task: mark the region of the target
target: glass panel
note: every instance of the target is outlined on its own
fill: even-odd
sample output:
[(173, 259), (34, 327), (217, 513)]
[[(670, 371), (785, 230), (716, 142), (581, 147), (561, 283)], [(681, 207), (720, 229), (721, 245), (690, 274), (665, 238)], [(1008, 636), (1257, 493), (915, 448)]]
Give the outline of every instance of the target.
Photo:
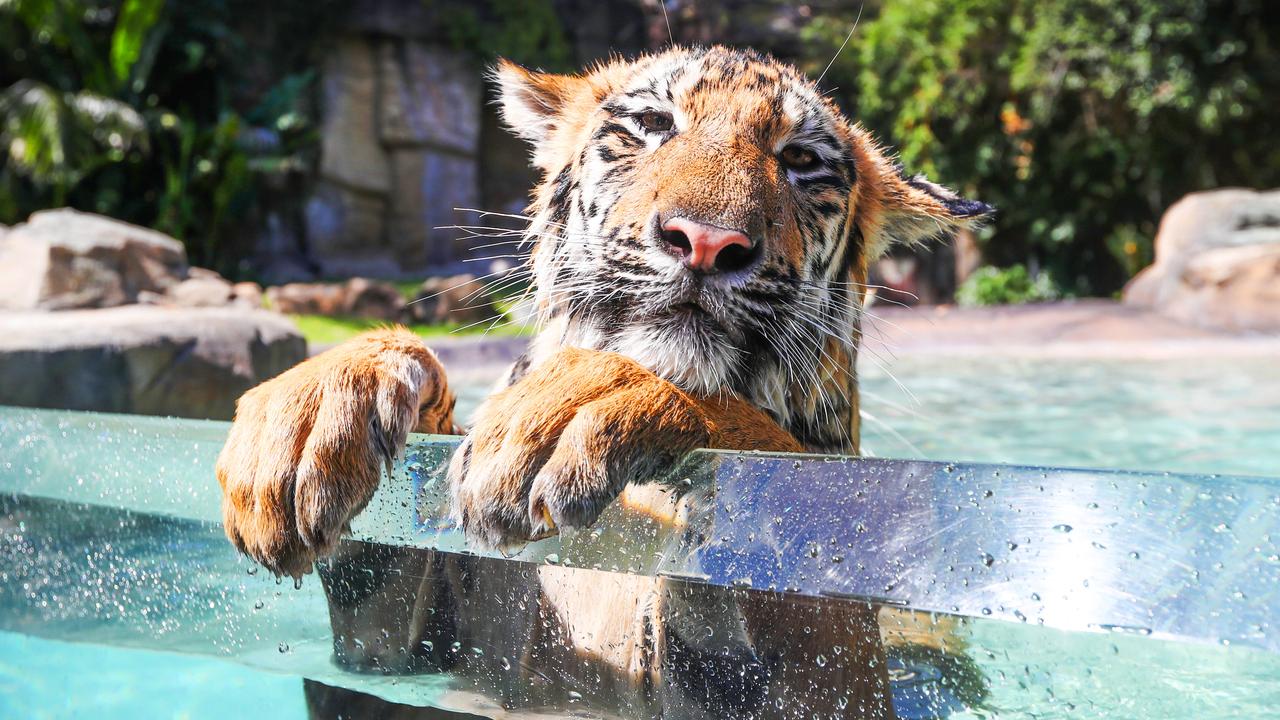
[(403, 468), (387, 480), (334, 558), (295, 588), (237, 557), (220, 530), (218, 489), (211, 470), (226, 424), (0, 408), (0, 629), (39, 637), (222, 657), (252, 668), (316, 679), (307, 687), (312, 709), (365, 701), (344, 688), (401, 703), (508, 717), (965, 717), (1266, 717), (1279, 705), (1280, 480), (701, 452), (671, 487), (631, 491), (592, 528), (533, 544), (514, 557), (469, 553), (443, 517), (442, 468), (454, 440), (415, 437)]

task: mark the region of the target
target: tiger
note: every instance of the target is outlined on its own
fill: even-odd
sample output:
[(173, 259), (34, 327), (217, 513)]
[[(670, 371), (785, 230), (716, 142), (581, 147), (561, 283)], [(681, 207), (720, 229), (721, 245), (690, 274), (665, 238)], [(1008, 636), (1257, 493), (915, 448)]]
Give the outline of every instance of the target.
[[(378, 329), (314, 357), (243, 394), (217, 465), (226, 534), (237, 549), (276, 573), (298, 578), (340, 551), (339, 540), (402, 451), (410, 431), (464, 435), (448, 467), (451, 514), (472, 545), (510, 550), (568, 528), (589, 526), (607, 506), (661, 479), (697, 448), (857, 455), (860, 436), (857, 364), (871, 263), (888, 249), (979, 225), (993, 209), (904, 169), (865, 127), (851, 120), (797, 68), (751, 49), (677, 46), (631, 59), (611, 58), (574, 75), (540, 72), (503, 60), (491, 71), (504, 124), (532, 146), (532, 163), (540, 176), (525, 217), (537, 334), (463, 432), (454, 419), (455, 398), (439, 360), (418, 336), (403, 328)], [(630, 582), (605, 604), (643, 616), (644, 633), (592, 606), (592, 581), (569, 568), (543, 568), (535, 593), (580, 657), (590, 656), (663, 717), (705, 716), (780, 717), (782, 704), (825, 717), (866, 717), (867, 697), (885, 698), (882, 661), (857, 712), (818, 697), (834, 678), (819, 671), (770, 682), (761, 697), (725, 699), (735, 710), (713, 710), (708, 698), (670, 700), (679, 679), (654, 678), (662, 654), (697, 646), (664, 622), (663, 602), (698, 606), (698, 591), (674, 590), (655, 580)], [(747, 659), (809, 642), (777, 633), (807, 611), (774, 599), (749, 602), (724, 622)]]

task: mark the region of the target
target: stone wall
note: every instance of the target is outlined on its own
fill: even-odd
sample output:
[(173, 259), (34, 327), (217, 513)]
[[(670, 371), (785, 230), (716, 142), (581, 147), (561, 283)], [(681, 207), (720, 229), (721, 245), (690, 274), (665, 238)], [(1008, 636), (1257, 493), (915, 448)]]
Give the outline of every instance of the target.
[[(335, 23), (335, 37), (323, 39), (316, 107), (321, 122), (320, 159), (314, 175), (307, 178), (301, 213), (272, 212), (263, 237), (256, 240), (254, 264), (260, 277), (270, 284), (358, 276), (416, 280), (426, 275), (479, 270), (473, 248), (486, 242), (450, 226), (482, 224), (512, 227), (514, 223), (496, 216), (484, 218), (457, 208), (476, 208), (503, 213), (520, 213), (537, 178), (529, 163), (528, 148), (501, 126), (484, 78), (485, 48), (458, 48), (450, 17), (464, 9), (491, 23), (493, 7), (464, 0), (434, 0), (430, 3), (395, 0), (355, 0)], [(575, 65), (580, 67), (614, 52), (633, 53), (648, 45), (648, 25), (661, 16), (631, 0), (554, 0)]]
[(481, 74), (467, 57), (424, 41), (368, 35), (351, 35), (341, 38), (324, 61), (321, 84), (322, 140), (319, 176), (304, 213), (308, 250), (321, 275), (342, 276), (355, 274), (390, 277), (414, 274), (461, 259), (455, 240), (461, 234), (449, 226), (467, 224), (468, 215), (457, 209), (481, 206), (478, 160), (482, 102)]

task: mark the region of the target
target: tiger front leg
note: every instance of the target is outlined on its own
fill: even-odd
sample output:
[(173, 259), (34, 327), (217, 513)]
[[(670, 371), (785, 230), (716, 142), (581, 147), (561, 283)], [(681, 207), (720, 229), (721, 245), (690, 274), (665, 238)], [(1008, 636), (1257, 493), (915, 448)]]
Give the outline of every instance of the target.
[(472, 429), (453, 457), (449, 471), (453, 514), (471, 540), (485, 547), (513, 548), (554, 533), (558, 527), (589, 525), (628, 482), (650, 480), (696, 447), (706, 446), (711, 432), (696, 403), (675, 387), (626, 357), (614, 353), (565, 348), (532, 369), (522, 380), (488, 398), (477, 411)]
[(454, 516), (471, 540), (485, 547), (512, 548), (555, 533), (559, 527), (590, 525), (627, 484), (660, 480), (692, 450), (705, 447), (791, 451), (800, 450), (799, 443), (761, 411), (732, 396), (704, 400), (689, 395), (632, 360), (617, 353), (565, 348), (539, 364), (517, 383), (491, 397), (478, 409), (474, 426), (454, 456), (449, 471)]
[(314, 560), (331, 553), (351, 518), (366, 505), (378, 485), (381, 469), (402, 452), (409, 431), (457, 433), (452, 417), (454, 397), (448, 389), (442, 365), (416, 335), (402, 328), (373, 331), (307, 360), (244, 394), (237, 403), (235, 418), (215, 469), (222, 490), (224, 527), (229, 539), (241, 551), (277, 574), (298, 577), (310, 571)]

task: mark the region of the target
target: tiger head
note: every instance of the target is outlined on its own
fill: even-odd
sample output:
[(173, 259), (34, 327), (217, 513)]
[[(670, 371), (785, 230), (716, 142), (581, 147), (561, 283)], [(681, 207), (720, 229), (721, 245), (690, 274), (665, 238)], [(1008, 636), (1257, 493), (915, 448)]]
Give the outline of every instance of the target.
[(531, 265), (544, 342), (621, 352), (689, 391), (704, 394), (732, 391), (758, 404), (813, 450), (857, 450), (856, 352), (869, 263), (893, 243), (918, 241), (979, 220), (989, 209), (921, 178), (905, 176), (863, 128), (847, 119), (808, 79), (790, 66), (751, 51), (714, 47), (673, 49), (632, 61), (614, 60), (577, 75), (545, 74), (502, 61), (495, 71), (505, 123), (533, 145), (533, 161), (544, 177), (534, 193), (527, 236), (535, 242)]

